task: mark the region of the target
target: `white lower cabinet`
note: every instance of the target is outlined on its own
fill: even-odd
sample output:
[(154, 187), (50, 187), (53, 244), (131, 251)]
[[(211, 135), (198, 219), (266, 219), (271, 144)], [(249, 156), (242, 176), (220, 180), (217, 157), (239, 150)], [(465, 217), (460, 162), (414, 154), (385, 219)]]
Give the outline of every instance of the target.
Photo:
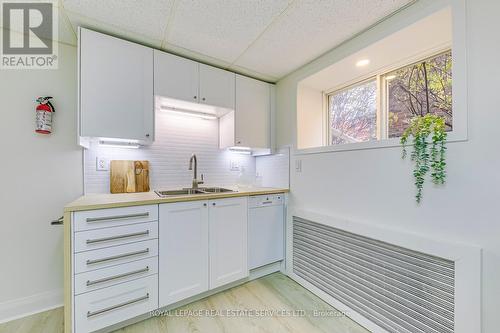
[(247, 218), (248, 212), (247, 205), (247, 197), (243, 198), (232, 198), (210, 201), (209, 204), (209, 236), (210, 270), (210, 280), (209, 287), (212, 289), (243, 278), (249, 275), (247, 260)]
[(91, 292), (75, 296), (75, 320), (77, 332), (92, 332), (123, 321), (149, 312), (157, 309), (158, 301), (158, 275), (153, 275), (136, 280), (119, 284), (109, 287)]
[[(244, 278), (249, 275), (248, 250), (248, 197), (234, 197), (207, 201), (205, 200), (74, 212), (72, 216), (72, 282), (73, 326), (76, 333), (94, 332), (175, 303)], [(273, 243), (270, 226), (262, 217), (256, 216), (263, 223), (257, 228), (270, 235), (261, 238), (269, 244)], [(281, 254), (271, 260), (278, 260), (282, 258)], [(282, 238), (276, 237), (278, 243), (282, 243)], [(252, 198), (252, 208), (257, 204)], [(267, 200), (261, 204), (268, 204)]]
[(247, 197), (240, 197), (207, 201), (200, 201), (160, 204), (159, 213), (159, 306), (162, 307), (248, 276), (247, 257)]
[(159, 233), (161, 240), (159, 244), (159, 273), (160, 277), (159, 292), (159, 303), (160, 307), (168, 305), (208, 290), (208, 206), (206, 201), (193, 201), (176, 203), (160, 204), (159, 213), (160, 218)]

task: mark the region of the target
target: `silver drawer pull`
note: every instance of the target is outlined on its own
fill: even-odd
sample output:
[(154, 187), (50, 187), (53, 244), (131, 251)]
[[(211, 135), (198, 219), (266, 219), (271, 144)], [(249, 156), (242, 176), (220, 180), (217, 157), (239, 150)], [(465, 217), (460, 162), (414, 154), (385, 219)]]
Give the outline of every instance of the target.
[(86, 263), (88, 265), (104, 262), (108, 261), (115, 260), (127, 257), (143, 254), (149, 253), (149, 248), (148, 248), (144, 250), (127, 253), (113, 256), (100, 259), (91, 260), (87, 260)]
[(261, 203), (263, 204), (272, 204), (272, 201), (265, 201), (263, 202)]
[(86, 222), (90, 223), (95, 222), (111, 221), (116, 220), (129, 219), (133, 218), (148, 217), (149, 215), (149, 211), (145, 213), (130, 214), (124, 215), (109, 216), (105, 217), (89, 218), (86, 219)]
[(147, 231), (132, 233), (123, 235), (119, 235), (115, 236), (102, 238), (96, 239), (90, 239), (86, 240), (86, 244), (92, 244), (101, 242), (105, 242), (109, 241), (116, 240), (133, 237), (149, 235), (149, 230), (145, 230)]
[(149, 293), (145, 294), (147, 295), (128, 301), (115, 305), (99, 310), (93, 312), (89, 311), (87, 313), (87, 318), (88, 318), (114, 310), (120, 308), (130, 305), (149, 299)]
[(92, 280), (88, 280), (86, 283), (87, 286), (91, 286), (97, 284), (106, 282), (134, 275), (146, 272), (150, 271), (149, 270), (149, 266), (146, 266), (145, 268), (126, 273), (121, 274), (96, 280), (90, 281)]

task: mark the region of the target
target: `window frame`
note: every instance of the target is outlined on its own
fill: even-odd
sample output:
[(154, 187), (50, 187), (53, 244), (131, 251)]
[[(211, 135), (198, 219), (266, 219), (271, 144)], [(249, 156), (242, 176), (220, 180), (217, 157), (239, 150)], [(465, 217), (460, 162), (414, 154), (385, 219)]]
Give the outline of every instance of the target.
[[(388, 138), (388, 104), (382, 96), (387, 96), (387, 87), (384, 76), (392, 72), (437, 56), (450, 51), (452, 52), (453, 70), (452, 78), (454, 97), (456, 91), (455, 87), (456, 77), (458, 76), (456, 68), (456, 51), (449, 43), (436, 48), (413, 56), (401, 61), (349, 81), (327, 90), (323, 92), (323, 127), (324, 137), (322, 146), (302, 149), (296, 149), (296, 153), (301, 154), (319, 153), (324, 152), (358, 150), (401, 146), (399, 137), (395, 138)], [(329, 96), (340, 92), (358, 84), (374, 79), (375, 77), (377, 84), (377, 140), (355, 143), (351, 143), (331, 145), (330, 142)], [(453, 98), (453, 106), (452, 131), (448, 132), (447, 142), (454, 142), (467, 141), (467, 106), (462, 107), (466, 109), (460, 113), (455, 111), (458, 103), (463, 101), (462, 97)]]

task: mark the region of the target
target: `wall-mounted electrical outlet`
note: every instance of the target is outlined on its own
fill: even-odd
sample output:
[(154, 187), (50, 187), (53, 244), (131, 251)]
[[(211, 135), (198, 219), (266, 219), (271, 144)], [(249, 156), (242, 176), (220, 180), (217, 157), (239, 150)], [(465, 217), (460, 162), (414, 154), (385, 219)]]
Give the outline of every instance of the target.
[(97, 157), (96, 160), (96, 170), (99, 171), (105, 171), (109, 170), (109, 159), (101, 157)]
[(239, 171), (241, 166), (240, 165), (239, 161), (232, 160), (231, 159), (230, 164), (229, 170), (232, 171)]

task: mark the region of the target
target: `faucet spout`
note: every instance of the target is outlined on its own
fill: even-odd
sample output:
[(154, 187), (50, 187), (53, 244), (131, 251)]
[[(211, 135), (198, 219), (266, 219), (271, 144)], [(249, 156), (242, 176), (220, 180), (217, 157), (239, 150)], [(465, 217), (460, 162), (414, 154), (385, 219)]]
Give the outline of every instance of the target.
[[(192, 154), (192, 155), (189, 162), (189, 170), (193, 170), (193, 174), (192, 187), (193, 189), (197, 189), (199, 184), (203, 184), (204, 183), (203, 174), (201, 176), (201, 180), (198, 180), (197, 177), (197, 158), (195, 154)], [(193, 166), (193, 162), (194, 164), (194, 169)]]

